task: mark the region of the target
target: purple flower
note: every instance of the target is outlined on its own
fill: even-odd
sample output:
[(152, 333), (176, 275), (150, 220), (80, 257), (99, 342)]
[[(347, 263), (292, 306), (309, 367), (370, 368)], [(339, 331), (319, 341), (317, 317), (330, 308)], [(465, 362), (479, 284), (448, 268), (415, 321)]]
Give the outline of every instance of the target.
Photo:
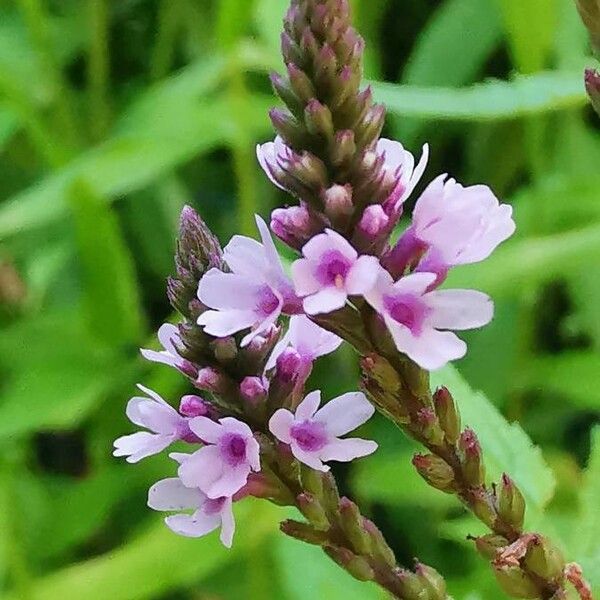
[(293, 278), (297, 294), (304, 298), (303, 304), (305, 312), (311, 315), (330, 312), (343, 307), (349, 295), (362, 295), (373, 287), (380, 269), (378, 259), (373, 256), (360, 256), (347, 240), (335, 231), (329, 229), (313, 238), (302, 248), (304, 258), (295, 261), (292, 266)]
[(151, 487), (148, 494), (148, 506), (154, 510), (174, 512), (186, 510), (194, 510), (192, 514), (178, 514), (166, 517), (165, 522), (170, 529), (178, 534), (189, 537), (201, 537), (221, 527), (220, 539), (225, 547), (231, 548), (235, 527), (231, 497), (225, 497), (210, 499), (199, 489), (185, 487), (178, 478), (168, 478), (158, 482)]
[(186, 370), (187, 361), (179, 356), (177, 349), (176, 344), (181, 344), (181, 339), (178, 327), (172, 324), (165, 323), (158, 329), (158, 339), (164, 350), (158, 351), (147, 349), (141, 349), (140, 351), (143, 357), (150, 361), (174, 367), (180, 370)]
[(248, 425), (232, 417), (221, 418), (218, 423), (204, 417), (196, 417), (189, 422), (190, 429), (208, 445), (188, 456), (181, 464), (178, 474), (185, 486), (202, 490), (209, 498), (216, 499), (224, 496), (231, 497), (245, 485), (251, 471), (260, 472), (259, 446)]
[[(422, 271), (428, 270), (428, 264), (438, 266), (447, 267), (478, 262), (488, 257), (498, 245), (512, 235), (515, 230), (515, 224), (512, 218), (512, 206), (500, 203), (489, 187), (482, 185), (464, 187), (443, 175), (434, 180), (427, 188), (417, 202), (413, 214), (413, 222), (408, 234), (413, 236), (427, 248), (423, 263), (418, 269)], [(436, 268), (432, 271), (438, 272), (440, 268)]]
[(269, 430), (282, 442), (290, 445), (292, 452), (296, 459), (312, 468), (322, 471), (328, 471), (329, 467), (322, 462), (331, 460), (345, 462), (373, 453), (378, 447), (375, 442), (356, 438), (338, 439), (342, 435), (348, 433), (367, 421), (374, 414), (374, 409), (362, 392), (347, 393), (332, 400), (319, 410), (321, 391), (314, 391), (307, 395), (297, 408), (295, 414), (286, 409), (278, 409), (269, 420)]
[(234, 236), (224, 251), (224, 258), (232, 273), (225, 273), (217, 269), (211, 269), (200, 281), (198, 295), (201, 302), (211, 309), (200, 315), (198, 322), (208, 334), (218, 337), (224, 337), (249, 328), (251, 332), (242, 339), (242, 346), (246, 346), (256, 336), (269, 330), (283, 311), (297, 313), (299, 301), (294, 294), (290, 280), (285, 274), (279, 257), (265, 222), (257, 215), (256, 220), (262, 239), (262, 244), (253, 239), (242, 236)]
[(429, 156), (429, 148), (427, 144), (423, 146), (421, 159), (415, 168), (415, 160), (412, 154), (404, 149), (401, 143), (383, 138), (378, 141), (376, 149), (377, 154), (384, 157), (383, 169), (387, 178), (398, 181), (391, 195), (384, 205), (387, 214), (393, 218), (399, 217), (402, 205), (412, 192), (420, 180), (426, 168)]
[(126, 413), (130, 421), (141, 427), (144, 427), (150, 431), (139, 432), (118, 438), (114, 443), (114, 456), (119, 457), (125, 456), (128, 463), (136, 463), (149, 456), (159, 453), (175, 441), (182, 439), (190, 439), (191, 434), (187, 419), (181, 415), (161, 397), (150, 389), (138, 384), (138, 388), (150, 397), (134, 397), (128, 402)]
[(364, 297), (382, 316), (399, 351), (404, 353), (426, 370), (434, 370), (442, 367), (449, 361), (463, 357), (468, 346), (453, 333), (445, 330), (463, 330), (481, 327), (490, 322), (493, 316), (493, 304), (490, 298), (484, 293), (472, 290), (447, 290), (427, 291), (436, 279), (436, 273), (412, 273), (394, 283), (392, 278), (386, 271), (381, 271), (376, 287)]
[(258, 161), (260, 165), (272, 183), (280, 189), (286, 190), (276, 179), (275, 174), (279, 173), (283, 173), (283, 169), (279, 165), (279, 156), (283, 159), (290, 155), (291, 151), (285, 144), (280, 136), (277, 136), (273, 142), (268, 142), (261, 145), (257, 145), (256, 150)]
[(293, 348), (301, 357), (306, 364), (310, 365), (318, 358), (335, 351), (342, 344), (342, 339), (336, 335), (320, 327), (314, 323), (304, 315), (290, 317), (288, 330), (284, 336), (276, 345), (267, 363), (265, 370), (269, 370), (275, 366), (280, 355), (289, 347)]

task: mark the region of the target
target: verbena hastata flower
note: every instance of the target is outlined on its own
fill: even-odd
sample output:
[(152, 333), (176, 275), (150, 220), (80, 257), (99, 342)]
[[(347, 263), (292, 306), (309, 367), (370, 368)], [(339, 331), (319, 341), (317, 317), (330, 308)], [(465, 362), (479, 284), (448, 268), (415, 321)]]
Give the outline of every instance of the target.
[(242, 346), (249, 344), (254, 337), (269, 330), (284, 310), (291, 313), (298, 312), (299, 304), (289, 279), (284, 272), (282, 264), (265, 222), (257, 216), (256, 221), (262, 240), (262, 244), (253, 239), (235, 235), (224, 250), (224, 258), (232, 273), (227, 273), (212, 268), (199, 282), (198, 297), (202, 303), (211, 309), (201, 314), (197, 323), (204, 327), (205, 332), (216, 337), (224, 337), (248, 329), (252, 329), (242, 340)]
[(412, 192), (422, 177), (428, 162), (429, 154), (429, 148), (427, 144), (423, 146), (421, 159), (415, 168), (415, 160), (412, 154), (405, 149), (400, 142), (383, 138), (378, 141), (376, 149), (377, 154), (384, 157), (383, 170), (386, 176), (397, 181), (396, 186), (388, 199), (383, 206), (385, 213), (394, 220), (400, 216), (402, 205)]
[(313, 391), (306, 396), (293, 413), (286, 409), (278, 409), (269, 420), (269, 430), (282, 442), (290, 445), (291, 451), (296, 459), (312, 468), (322, 471), (328, 471), (330, 467), (322, 463), (330, 461), (348, 462), (372, 453), (379, 447), (374, 441), (352, 438), (343, 439), (339, 437), (355, 429), (370, 419), (374, 412), (374, 408), (367, 400), (362, 392), (347, 393), (332, 400), (320, 409), (321, 391)]
[(272, 183), (282, 190), (286, 190), (276, 179), (275, 174), (282, 172), (280, 161), (290, 154), (291, 150), (287, 147), (280, 136), (277, 136), (273, 142), (269, 142), (257, 145), (256, 150), (257, 158), (260, 165)]
[(336, 335), (320, 327), (314, 323), (304, 315), (299, 315), (290, 317), (289, 327), (283, 338), (277, 343), (264, 369), (268, 370), (276, 366), (278, 357), (284, 352), (286, 348), (290, 347), (296, 350), (308, 367), (318, 358), (333, 352), (341, 345), (342, 339)]
[(174, 367), (180, 370), (186, 370), (187, 361), (179, 356), (177, 349), (177, 344), (181, 345), (181, 339), (178, 327), (172, 324), (166, 323), (158, 329), (158, 339), (164, 350), (158, 351), (147, 349), (141, 349), (141, 353), (143, 357), (150, 361)]
[(325, 232), (314, 237), (302, 248), (304, 258), (296, 260), (292, 266), (293, 281), (298, 295), (304, 297), (303, 304), (306, 313), (312, 315), (334, 311), (344, 306), (349, 296), (365, 294), (374, 284), (380, 267), (377, 257), (364, 255), (360, 256), (347, 240), (333, 230), (326, 230)]
[(113, 455), (117, 457), (127, 457), (127, 462), (135, 463), (149, 456), (159, 453), (175, 441), (185, 439), (198, 441), (190, 430), (188, 419), (181, 415), (158, 394), (138, 383), (138, 388), (149, 397), (132, 397), (128, 403), (126, 411), (127, 416), (133, 424), (144, 427), (150, 431), (139, 432), (118, 438), (114, 443), (114, 450)]
[(181, 461), (178, 474), (184, 485), (191, 488), (198, 488), (210, 498), (231, 497), (245, 485), (251, 471), (260, 472), (259, 445), (248, 425), (232, 417), (223, 418), (216, 422), (204, 417), (196, 417), (189, 422), (190, 429), (207, 444)]
[(405, 276), (395, 283), (388, 272), (381, 270), (375, 288), (365, 295), (366, 299), (383, 318), (399, 351), (407, 355), (424, 369), (433, 370), (440, 368), (449, 361), (463, 357), (467, 348), (465, 343), (449, 330), (464, 330), (476, 328), (486, 325), (493, 317), (493, 304), (490, 298), (484, 293), (472, 290), (445, 290), (427, 291), (437, 278), (435, 273), (415, 273)]
[(169, 528), (177, 534), (189, 537), (201, 537), (220, 527), (220, 539), (225, 547), (230, 548), (232, 544), (235, 527), (231, 497), (223, 497), (211, 499), (199, 489), (186, 487), (179, 478), (168, 478), (158, 482), (151, 487), (148, 494), (148, 506), (156, 511), (173, 512), (193, 510), (192, 514), (177, 514), (166, 517), (165, 522)]
[(454, 266), (478, 262), (488, 258), (498, 245), (512, 235), (515, 230), (515, 224), (512, 218), (512, 206), (500, 203), (488, 186), (480, 185), (464, 187), (452, 179), (446, 180), (446, 176), (442, 175), (434, 180), (427, 188), (417, 202), (412, 217), (412, 224), (399, 241), (397, 247), (391, 252), (396, 254), (396, 259), (405, 262), (413, 255), (422, 255), (417, 270), (428, 272), (443, 273)]

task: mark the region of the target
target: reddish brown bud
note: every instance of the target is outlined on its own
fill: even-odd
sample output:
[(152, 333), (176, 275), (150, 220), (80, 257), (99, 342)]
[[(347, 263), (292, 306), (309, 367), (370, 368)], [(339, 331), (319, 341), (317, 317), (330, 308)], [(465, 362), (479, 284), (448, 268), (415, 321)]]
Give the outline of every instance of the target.
[(592, 105), (600, 117), (600, 73), (594, 69), (586, 69), (585, 74), (585, 82), (586, 90), (590, 98)]
[(483, 485), (485, 481), (485, 468), (483, 462), (482, 451), (477, 437), (474, 431), (470, 429), (466, 429), (461, 435), (459, 441), (459, 446), (462, 456), (462, 463), (463, 475), (467, 483), (473, 487), (478, 487)]
[(434, 406), (441, 426), (444, 432), (446, 440), (451, 444), (455, 445), (460, 437), (461, 423), (461, 418), (453, 398), (447, 387), (439, 387), (433, 395)]

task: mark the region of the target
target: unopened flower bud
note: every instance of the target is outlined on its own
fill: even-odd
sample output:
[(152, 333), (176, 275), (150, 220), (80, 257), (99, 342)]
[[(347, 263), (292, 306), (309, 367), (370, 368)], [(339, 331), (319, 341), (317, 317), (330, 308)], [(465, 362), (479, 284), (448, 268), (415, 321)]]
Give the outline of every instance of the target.
[(364, 519), (364, 527), (370, 538), (373, 553), (384, 561), (388, 566), (395, 567), (396, 565), (396, 559), (394, 553), (387, 543), (381, 532), (373, 522), (367, 519)]
[(417, 412), (416, 421), (420, 428), (422, 436), (429, 442), (435, 445), (440, 445), (443, 441), (444, 437), (444, 433), (440, 426), (437, 416), (432, 408), (428, 407), (424, 407)]
[(461, 422), (460, 416), (452, 395), (446, 387), (439, 387), (433, 395), (434, 406), (441, 426), (444, 432), (447, 441), (452, 445), (456, 444), (460, 436)]
[(333, 92), (333, 85), (338, 68), (336, 55), (330, 45), (326, 43), (320, 49), (315, 62), (315, 80), (318, 87), (325, 90), (330, 94)]
[(289, 519), (284, 521), (279, 525), (282, 532), (289, 536), (309, 544), (320, 545), (327, 541), (328, 535), (326, 531), (317, 529), (310, 524)]
[(359, 231), (363, 234), (366, 239), (375, 240), (383, 233), (386, 231), (389, 223), (389, 218), (380, 204), (374, 204), (367, 207), (364, 211), (358, 226)]
[(194, 382), (195, 387), (201, 390), (207, 391), (219, 395), (224, 394), (228, 388), (227, 379), (221, 372), (214, 368), (210, 367), (204, 367), (198, 372), (198, 376)]
[(314, 135), (318, 135), (328, 140), (332, 140), (334, 135), (334, 127), (332, 115), (328, 107), (322, 104), (317, 99), (312, 99), (307, 105), (305, 109), (305, 121), (308, 131)]
[(364, 520), (356, 504), (351, 501), (346, 497), (342, 497), (339, 504), (340, 522), (344, 532), (356, 551), (361, 554), (368, 554), (370, 547), (370, 537), (364, 527)]
[(275, 92), (297, 118), (302, 116), (304, 108), (304, 104), (300, 98), (296, 95), (295, 91), (292, 87), (289, 80), (277, 73), (271, 73), (270, 79)]
[(356, 128), (356, 141), (357, 147), (361, 148), (370, 147), (379, 137), (384, 126), (386, 110), (383, 105), (374, 105), (369, 111), (362, 123)]
[(406, 600), (420, 600), (423, 598), (430, 598), (423, 589), (423, 585), (417, 574), (411, 572), (405, 569), (398, 571), (397, 575), (399, 587), (402, 594), (402, 598)]
[(521, 531), (523, 527), (526, 506), (524, 497), (517, 486), (507, 474), (503, 474), (498, 493), (498, 512), (501, 519), (517, 531)]
[(333, 223), (338, 224), (343, 224), (347, 222), (352, 214), (353, 210), (352, 195), (352, 188), (348, 185), (344, 186), (340, 185), (334, 185), (326, 190), (323, 195), (326, 214)]
[(441, 491), (448, 493), (453, 493), (455, 489), (454, 473), (451, 467), (441, 458), (432, 454), (426, 455), (420, 454), (416, 454), (413, 458), (412, 462), (421, 477), (431, 486)]
[(586, 90), (590, 98), (592, 105), (600, 117), (600, 73), (594, 69), (586, 69), (585, 74), (585, 82)]
[(293, 63), (287, 64), (290, 84), (296, 96), (301, 100), (303, 105), (307, 104), (311, 99), (315, 97), (315, 90), (313, 85), (308, 76), (299, 68)]
[(483, 486), (485, 479), (485, 468), (483, 462), (482, 451), (477, 437), (473, 430), (467, 428), (461, 435), (459, 441), (459, 445), (462, 455), (462, 462), (463, 474), (468, 484), (473, 487)]
[(336, 132), (334, 142), (331, 151), (331, 159), (333, 164), (337, 167), (347, 164), (354, 158), (356, 151), (356, 145), (354, 141), (354, 132), (351, 130), (341, 130)]
[(238, 351), (237, 345), (234, 338), (230, 336), (227, 337), (215, 339), (211, 344), (216, 360), (220, 363), (227, 363), (232, 361), (237, 357)]
[(486, 559), (492, 560), (496, 557), (499, 550), (509, 545), (508, 540), (502, 536), (494, 534), (489, 534), (482, 536), (472, 538), (479, 553)]
[(295, 148), (302, 148), (306, 140), (306, 132), (304, 127), (289, 111), (275, 108), (270, 111), (269, 115), (273, 126), (285, 141), (289, 145)]
[(250, 409), (255, 409), (265, 402), (267, 395), (267, 389), (263, 378), (255, 376), (248, 376), (243, 379), (240, 385), (240, 393), (243, 399), (247, 404)]
[(298, 351), (291, 347), (287, 347), (278, 357), (276, 363), (276, 375), (279, 380), (283, 382), (291, 382), (297, 379), (302, 368), (304, 360)]
[(304, 205), (282, 208), (276, 209), (272, 212), (270, 225), (273, 232), (285, 243), (296, 250), (300, 250), (310, 239), (323, 230), (324, 226), (324, 222), (320, 219)]
[(304, 492), (297, 497), (297, 505), (300, 511), (309, 522), (317, 528), (326, 529), (329, 525), (325, 510), (319, 501), (311, 494), (307, 492)]
[(179, 411), (182, 415), (190, 418), (209, 415), (212, 407), (200, 397), (195, 395), (186, 395), (181, 398)]
[(488, 492), (484, 487), (471, 488), (471, 506), (472, 510), (477, 517), (490, 528), (493, 526), (497, 518), (497, 513), (492, 498)]
[(370, 581), (374, 579), (375, 575), (374, 571), (365, 558), (354, 554), (346, 548), (330, 545), (324, 545), (323, 549), (327, 555), (359, 581)]
[(541, 597), (541, 591), (530, 577), (527, 576), (519, 567), (513, 566), (494, 566), (494, 573), (498, 582), (504, 591), (510, 596), (514, 598), (531, 599), (537, 599)]
[(536, 536), (536, 539), (530, 544), (524, 560), (524, 564), (530, 572), (546, 580), (551, 580), (561, 577), (566, 565), (562, 554), (559, 549), (555, 546), (546, 538), (542, 536)]
[(445, 581), (437, 571), (431, 567), (420, 563), (416, 563), (415, 572), (425, 590), (427, 590), (427, 598), (430, 600), (446, 600), (447, 596), (447, 590)]

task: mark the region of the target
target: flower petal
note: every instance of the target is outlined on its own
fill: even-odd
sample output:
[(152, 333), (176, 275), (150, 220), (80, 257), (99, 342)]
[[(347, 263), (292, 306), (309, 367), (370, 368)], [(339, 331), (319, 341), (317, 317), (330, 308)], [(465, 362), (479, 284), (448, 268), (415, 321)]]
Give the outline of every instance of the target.
[(222, 477), (226, 468), (223, 462), (220, 451), (216, 446), (206, 446), (191, 454), (180, 466), (178, 470), (178, 476), (186, 487), (198, 488), (208, 495), (207, 490), (217, 481)]
[(321, 390), (316, 390), (306, 395), (306, 396), (298, 406), (296, 409), (295, 416), (296, 420), (304, 420), (311, 419), (316, 413), (321, 402)]
[(220, 515), (216, 514), (212, 515), (207, 515), (198, 509), (193, 515), (179, 514), (170, 516), (165, 519), (166, 525), (175, 533), (183, 536), (192, 538), (201, 537), (217, 529), (221, 523)]
[(345, 290), (334, 287), (326, 287), (312, 295), (307, 297), (303, 301), (303, 306), (306, 313), (312, 315), (328, 313), (344, 307), (347, 300), (347, 294)]
[(368, 256), (364, 255), (359, 257), (357, 261), (352, 266), (349, 271), (345, 283), (346, 289), (350, 295), (363, 295), (369, 291), (375, 286), (381, 267), (377, 258), (373, 256)]
[(251, 327), (255, 324), (258, 318), (255, 312), (251, 310), (241, 310), (232, 309), (220, 311), (212, 310), (207, 311), (200, 315), (197, 321), (198, 325), (203, 326), (205, 332), (216, 337), (225, 337)]
[(274, 436), (280, 441), (287, 444), (291, 444), (290, 430), (294, 422), (294, 416), (288, 409), (278, 409), (272, 416), (269, 421), (269, 429)]
[(292, 265), (292, 276), (294, 283), (296, 293), (300, 296), (305, 296), (317, 292), (321, 287), (321, 285), (315, 277), (314, 272), (314, 265), (308, 259), (297, 259)]
[(217, 269), (212, 269), (199, 281), (198, 296), (202, 303), (211, 308), (219, 310), (228, 309), (250, 309), (254, 307), (254, 300), (264, 280), (256, 276), (231, 273), (225, 273)]
[(355, 429), (370, 419), (373, 415), (375, 411), (374, 407), (370, 404), (362, 392), (350, 392), (333, 399), (324, 406), (314, 415), (314, 419), (325, 424), (328, 433), (336, 437), (347, 433)]
[(373, 453), (377, 450), (378, 444), (373, 441), (356, 438), (349, 438), (347, 439), (336, 439), (326, 445), (320, 452), (320, 456), (321, 460), (326, 461), (332, 460), (342, 462), (349, 462), (357, 458), (363, 457)]
[(289, 329), (284, 339), (289, 338), (289, 342), (292, 347), (298, 351), (300, 355), (311, 360), (330, 353), (334, 351), (339, 347), (343, 340), (336, 335), (326, 330), (319, 326), (307, 317), (303, 315), (290, 317)]
[(193, 417), (189, 422), (189, 426), (193, 433), (195, 433), (199, 438), (208, 443), (212, 444), (216, 444), (224, 433), (224, 429), (222, 425), (204, 416)]
[(150, 489), (148, 493), (148, 506), (153, 509), (159, 511), (175, 511), (199, 508), (207, 498), (200, 490), (184, 486), (179, 478), (168, 478), (155, 483)]
[(247, 482), (251, 469), (249, 464), (244, 463), (234, 468), (226, 467), (223, 471), (220, 478), (205, 489), (201, 487), (209, 498), (214, 499), (224, 497), (231, 497), (243, 487)]
[(132, 463), (136, 463), (145, 458), (160, 453), (174, 441), (174, 437), (146, 432), (139, 432), (118, 438), (114, 443), (113, 457), (127, 457), (127, 462)]
[(431, 292), (425, 296), (426, 302), (433, 310), (429, 318), (431, 325), (438, 329), (463, 330), (481, 327), (487, 324), (493, 319), (494, 307), (492, 300), (487, 294), (473, 290), (450, 289)]
[(179, 330), (176, 325), (169, 323), (165, 323), (158, 329), (157, 336), (159, 341), (164, 349), (168, 352), (176, 356), (177, 354), (177, 350), (174, 344), (174, 341), (179, 342), (181, 338), (180, 337)]
[(224, 504), (220, 514), (221, 522), (221, 528), (220, 539), (223, 545), (227, 548), (231, 548), (235, 531), (235, 521), (232, 508), (232, 498), (227, 498), (224, 502)]
[(291, 445), (291, 449), (292, 453), (297, 460), (306, 465), (316, 470), (323, 472), (328, 472), (331, 468), (328, 466), (323, 464), (318, 455), (318, 453), (307, 452), (301, 449), (294, 441)]

